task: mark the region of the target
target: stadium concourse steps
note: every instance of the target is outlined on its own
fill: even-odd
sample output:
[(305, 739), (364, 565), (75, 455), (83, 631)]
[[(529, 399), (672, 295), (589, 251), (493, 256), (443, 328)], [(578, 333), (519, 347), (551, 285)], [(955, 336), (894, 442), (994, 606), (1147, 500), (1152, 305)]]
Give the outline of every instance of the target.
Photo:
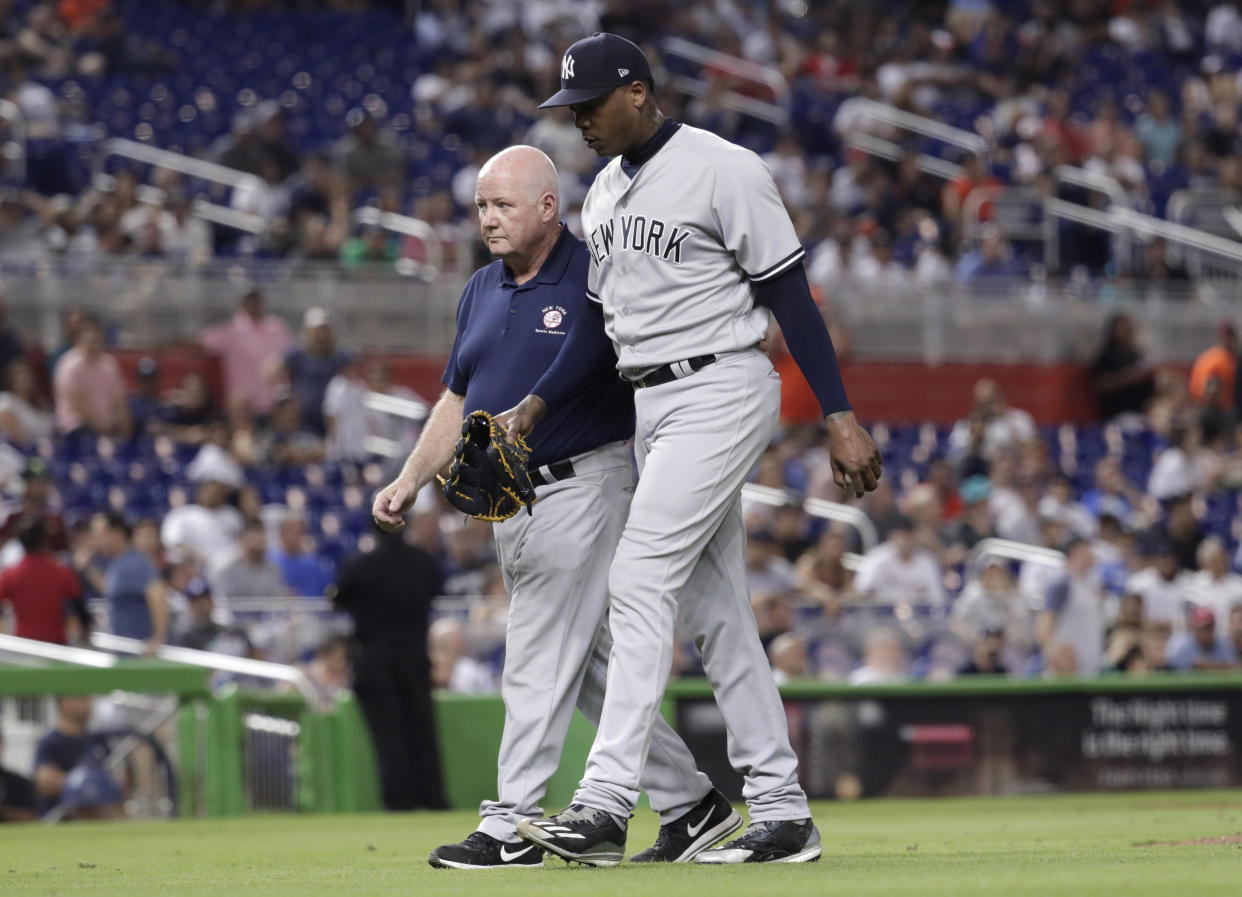
[[(143, 438), (127, 444), (89, 438), (58, 441), (47, 458), (68, 518), (79, 517), (110, 508), (120, 508), (133, 518), (162, 518), (173, 502), (193, 498), (194, 486), (184, 472), (199, 449), (162, 439)], [(358, 468), (327, 463), (303, 467), (259, 467), (246, 470), (246, 482), (256, 488), (265, 504), (286, 504), (305, 509), (309, 532), (317, 539), (322, 552), (337, 559), (353, 551), (370, 524), (369, 501), (386, 472), (379, 463)], [(1069, 474), (1079, 495), (1091, 487), (1095, 464), (1109, 452), (1120, 452), (1124, 474), (1140, 489), (1146, 485), (1154, 456), (1165, 444), (1157, 434), (1144, 430), (1130, 432), (1091, 426), (1064, 425), (1040, 430), (1054, 466)], [(932, 425), (898, 426), (875, 424), (873, 430), (885, 458), (886, 474), (903, 487), (924, 479), (932, 462), (947, 456), (949, 429)], [(1236, 547), (1232, 524), (1238, 512), (1237, 493), (1220, 492), (1207, 496), (1204, 527)], [(805, 491), (810, 473), (798, 458), (787, 464), (786, 481), (794, 491)]]

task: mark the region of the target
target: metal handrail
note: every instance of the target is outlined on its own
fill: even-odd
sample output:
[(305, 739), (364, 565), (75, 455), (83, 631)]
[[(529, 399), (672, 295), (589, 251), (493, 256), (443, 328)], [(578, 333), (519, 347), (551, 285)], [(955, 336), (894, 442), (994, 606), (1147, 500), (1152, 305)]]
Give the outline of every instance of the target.
[[(940, 121), (904, 111), (887, 104), (861, 97), (856, 97), (845, 101), (838, 113), (838, 120), (843, 119), (850, 121), (867, 118), (904, 130), (923, 135), (958, 147), (975, 155), (986, 171), (990, 166), (988, 144), (982, 137), (969, 131), (947, 125)], [(852, 133), (843, 129), (843, 134)]]
[(976, 544), (969, 554), (971, 567), (985, 557), (1001, 557), (1012, 560), (1036, 563), (1061, 569), (1066, 564), (1066, 555), (1058, 550), (1000, 538), (985, 538)]
[(16, 654), (27, 657), (70, 663), (98, 668), (110, 668), (116, 666), (117, 658), (113, 655), (101, 651), (54, 644), (0, 633), (0, 653)]
[[(983, 205), (988, 202), (1000, 202), (1003, 198), (1028, 199), (1033, 207), (1040, 205), (1045, 197), (1034, 187), (1011, 187), (984, 184), (973, 188), (962, 202), (961, 211), (964, 235), (968, 241), (978, 239), (982, 224), (980, 213)], [(1042, 234), (1041, 224), (1032, 224), (1030, 233), (1012, 228), (1001, 228), (1006, 235), (1029, 239), (1038, 239)]]
[[(843, 136), (846, 144), (869, 154), (894, 161), (902, 159), (906, 154), (906, 150), (898, 144), (867, 134), (855, 131), (848, 131)], [(962, 166), (922, 152), (915, 158), (920, 171), (944, 180), (953, 180), (963, 172)]]
[[(314, 706), (319, 705), (319, 694), (304, 672), (292, 666), (181, 647), (162, 645), (153, 652), (158, 658), (213, 670), (218, 670), (290, 685), (297, 689), (308, 702)], [(103, 650), (132, 655), (144, 655), (150, 650), (144, 641), (94, 631), (91, 635), (91, 644)]]
[[(208, 221), (254, 234), (266, 232), (267, 224), (262, 217), (198, 198), (192, 202), (190, 208), (191, 214)], [(166, 192), (161, 188), (145, 184), (139, 184), (135, 192), (139, 201), (153, 205), (162, 205), (166, 197)], [(96, 172), (92, 177), (92, 186), (101, 192), (110, 193), (115, 189), (116, 178), (103, 172)]]
[(179, 172), (200, 179), (232, 187), (254, 183), (260, 179), (255, 175), (185, 154), (149, 146), (139, 142), (123, 138), (111, 138), (103, 143), (94, 160), (95, 171), (100, 173), (105, 159), (114, 154), (140, 162)]
[(878, 543), (878, 533), (873, 523), (863, 510), (858, 508), (817, 498), (803, 498), (791, 490), (748, 483), (741, 488), (743, 498), (771, 506), (799, 505), (810, 516), (842, 522), (854, 528), (859, 534), (864, 554)]
[(402, 273), (416, 273), (426, 277), (434, 277), (442, 269), (443, 257), (441, 239), (430, 224), (423, 220), (390, 212), (384, 212), (374, 207), (369, 206), (355, 209), (352, 214), (353, 220), (360, 224), (377, 227), (406, 236), (414, 237), (422, 241), (427, 251), (427, 260), (420, 264), (406, 260), (408, 268), (397, 268)]
[[(664, 55), (679, 57), (704, 66), (712, 66), (733, 76), (765, 86), (773, 92), (776, 102), (771, 103), (730, 90), (723, 91), (719, 96), (720, 103), (729, 109), (780, 125), (786, 124), (789, 119), (788, 105), (790, 90), (788, 82), (778, 70), (697, 44), (679, 37), (670, 37), (661, 42)], [(670, 83), (673, 88), (690, 96), (701, 97), (709, 95), (713, 90), (705, 79), (674, 75)]]

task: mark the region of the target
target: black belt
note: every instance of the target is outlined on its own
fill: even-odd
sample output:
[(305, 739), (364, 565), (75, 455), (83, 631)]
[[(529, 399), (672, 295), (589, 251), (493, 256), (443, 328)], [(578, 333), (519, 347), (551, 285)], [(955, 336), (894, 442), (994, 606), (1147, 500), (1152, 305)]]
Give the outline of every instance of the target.
[(576, 475), (571, 461), (565, 460), (530, 470), (529, 475), (532, 484), (536, 486), (542, 486), (572, 478)]
[(637, 388), (645, 388), (659, 385), (683, 378), (715, 362), (717, 357), (713, 354), (708, 354), (664, 365), (631, 382)]

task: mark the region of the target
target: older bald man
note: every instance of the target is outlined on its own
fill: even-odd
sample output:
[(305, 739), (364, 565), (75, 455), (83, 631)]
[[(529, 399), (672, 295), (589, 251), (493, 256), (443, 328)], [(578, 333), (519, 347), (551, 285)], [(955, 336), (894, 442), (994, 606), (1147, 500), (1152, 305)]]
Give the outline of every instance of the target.
[[(465, 869), (543, 866), (542, 850), (517, 838), (517, 822), (542, 815), (539, 803), (558, 764), (575, 703), (594, 724), (599, 720), (611, 641), (606, 624), (609, 567), (625, 521), (634, 484), (630, 445), (634, 430), (632, 388), (618, 378), (613, 364), (602, 364), (585, 387), (531, 432), (531, 468), (539, 499), (532, 516), (518, 515), (494, 527), (499, 560), (511, 598), (502, 689), (507, 714), (498, 760), (498, 799), (482, 803), (480, 827), (462, 842), (438, 847), (428, 857), (433, 867)], [(443, 379), (445, 387), (399, 477), (377, 495), (372, 512), (380, 527), (399, 531), (419, 489), (450, 461), (466, 409), (498, 413), (517, 404), (554, 361), (572, 322), (587, 311), (588, 249), (560, 221), (556, 170), (545, 154), (529, 146), (515, 146), (496, 155), (483, 166), (477, 180), (476, 199), (482, 238), (498, 260), (476, 272), (465, 288), (458, 308), (458, 331)], [(652, 737), (642, 783), (663, 824), (656, 844), (632, 859), (641, 862), (685, 862), (741, 826), (740, 816), (699, 770), (682, 740), (662, 721)]]

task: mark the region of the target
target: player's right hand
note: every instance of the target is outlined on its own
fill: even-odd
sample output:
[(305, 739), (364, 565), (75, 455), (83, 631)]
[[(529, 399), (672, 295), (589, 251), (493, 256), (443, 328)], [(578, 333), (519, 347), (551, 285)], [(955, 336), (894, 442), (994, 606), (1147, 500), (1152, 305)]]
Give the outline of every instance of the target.
[(505, 427), (508, 441), (512, 443), (519, 437), (528, 436), (535, 426), (546, 414), (548, 410), (546, 403), (537, 395), (529, 394), (515, 407), (495, 416), (495, 420), (500, 426)]
[(417, 485), (399, 476), (376, 495), (372, 508), (373, 518), (378, 526), (387, 532), (394, 533), (401, 532), (405, 526), (405, 516), (413, 505), (418, 493)]

